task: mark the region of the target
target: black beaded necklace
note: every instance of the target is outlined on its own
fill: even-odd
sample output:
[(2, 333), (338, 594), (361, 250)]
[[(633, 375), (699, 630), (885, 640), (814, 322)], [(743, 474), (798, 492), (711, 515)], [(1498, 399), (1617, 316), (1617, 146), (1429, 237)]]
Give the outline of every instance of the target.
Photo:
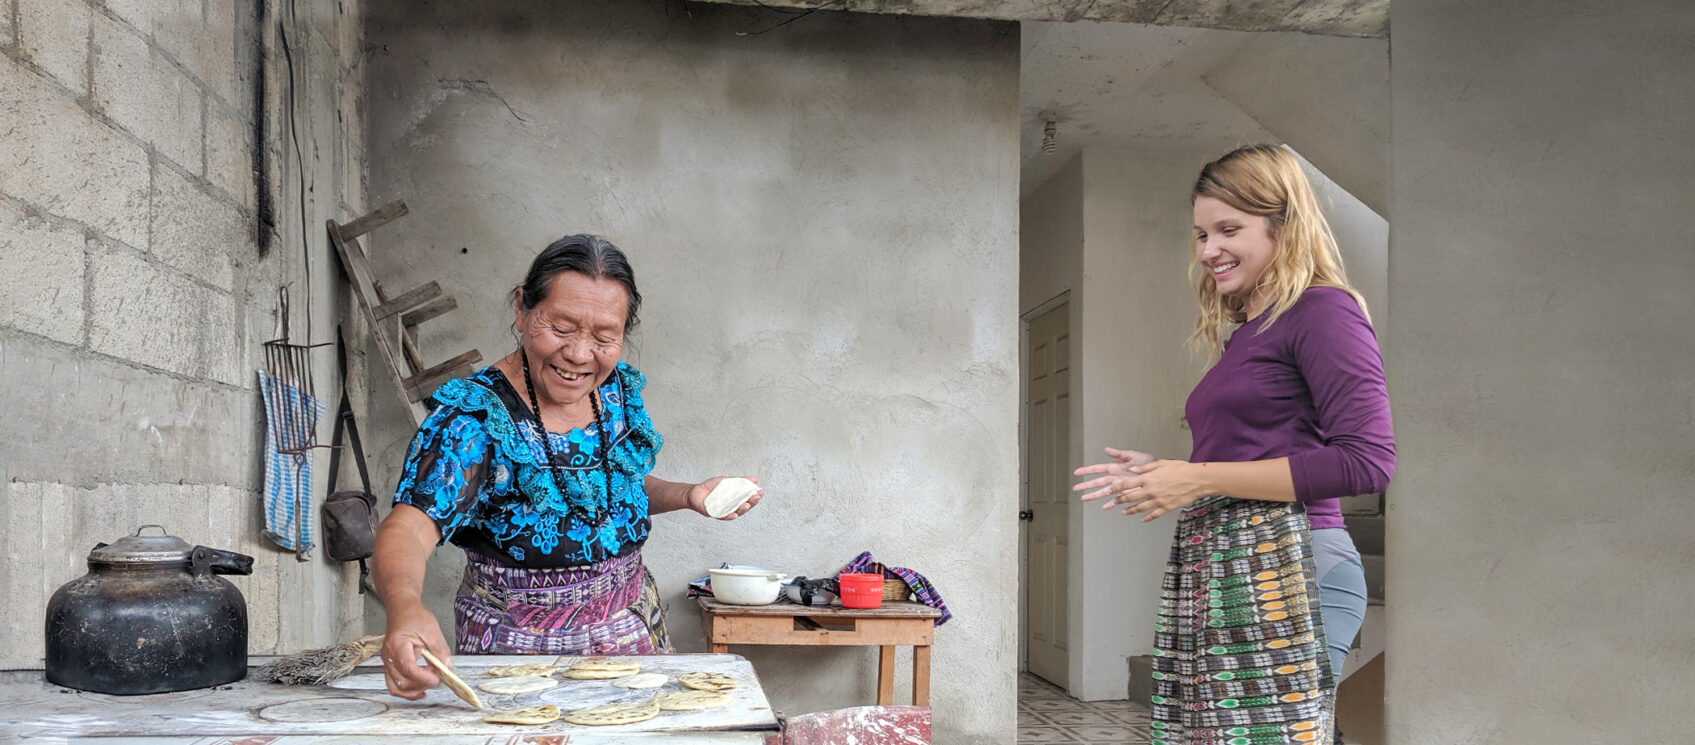
[(536, 417), (547, 460), (545, 466), (561, 496), (565, 499), (570, 511), (579, 516), (592, 528), (597, 529), (604, 525), (610, 515), (612, 503), (612, 473), (610, 463), (612, 433), (608, 424), (603, 421), (603, 410), (599, 401), (598, 390), (590, 392), (590, 401), (600, 442), (601, 468), (605, 481), (604, 496), (596, 513), (591, 513), (570, 500), (564, 481), (554, 464), (554, 453), (535, 393), (526, 352), (520, 347), (520, 355), (526, 388), (532, 410)]

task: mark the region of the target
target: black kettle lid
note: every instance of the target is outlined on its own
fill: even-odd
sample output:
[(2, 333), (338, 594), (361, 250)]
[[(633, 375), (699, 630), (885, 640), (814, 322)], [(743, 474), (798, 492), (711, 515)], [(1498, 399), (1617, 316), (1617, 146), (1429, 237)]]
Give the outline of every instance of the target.
[[(194, 547), (180, 538), (169, 535), (163, 526), (154, 524), (140, 526), (135, 534), (120, 538), (110, 544), (100, 544), (90, 552), (88, 559), (91, 563), (114, 564), (187, 564), (190, 560)], [(156, 528), (159, 535), (142, 535), (148, 528)]]

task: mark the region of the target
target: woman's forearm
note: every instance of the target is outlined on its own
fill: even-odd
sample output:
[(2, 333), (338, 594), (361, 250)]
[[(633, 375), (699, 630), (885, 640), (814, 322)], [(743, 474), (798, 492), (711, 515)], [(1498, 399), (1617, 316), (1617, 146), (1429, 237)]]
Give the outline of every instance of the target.
[(436, 544), (439, 533), (434, 521), (421, 511), (408, 505), (400, 504), (395, 506), (379, 527), (372, 559), (373, 579), (378, 596), (387, 608), (420, 602), (428, 558)]
[(1289, 459), (1285, 458), (1246, 462), (1202, 462), (1189, 464), (1197, 478), (1206, 486), (1206, 492), (1235, 498), (1287, 502), (1297, 501)]
[(648, 475), (643, 484), (649, 500), (649, 513), (656, 514), (689, 508), (688, 495), (694, 484), (671, 482)]

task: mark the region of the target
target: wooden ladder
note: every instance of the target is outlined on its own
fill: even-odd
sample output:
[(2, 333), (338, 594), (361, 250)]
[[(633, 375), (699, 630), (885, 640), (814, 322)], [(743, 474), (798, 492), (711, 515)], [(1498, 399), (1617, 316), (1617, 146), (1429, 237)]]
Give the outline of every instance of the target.
[(367, 256), (358, 241), (359, 237), (409, 213), (404, 202), (396, 201), (345, 224), (327, 221), (328, 234), (353, 287), (354, 292), (393, 379), (415, 424), (421, 423), (424, 413), (420, 403), (444, 382), (467, 375), (482, 358), (478, 350), (472, 349), (434, 366), (427, 366), (419, 352), (416, 331), (418, 325), (456, 309), (457, 303), (453, 297), (444, 295), (438, 283), (434, 280), (391, 298), (371, 272)]

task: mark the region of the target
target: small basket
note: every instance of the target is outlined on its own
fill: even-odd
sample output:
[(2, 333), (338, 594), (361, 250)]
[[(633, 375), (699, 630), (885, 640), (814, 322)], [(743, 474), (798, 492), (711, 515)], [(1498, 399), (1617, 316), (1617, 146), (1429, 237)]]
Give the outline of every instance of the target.
[(904, 601), (908, 599), (910, 595), (910, 589), (903, 579), (895, 578), (885, 578), (882, 591), (882, 598), (887, 601)]

